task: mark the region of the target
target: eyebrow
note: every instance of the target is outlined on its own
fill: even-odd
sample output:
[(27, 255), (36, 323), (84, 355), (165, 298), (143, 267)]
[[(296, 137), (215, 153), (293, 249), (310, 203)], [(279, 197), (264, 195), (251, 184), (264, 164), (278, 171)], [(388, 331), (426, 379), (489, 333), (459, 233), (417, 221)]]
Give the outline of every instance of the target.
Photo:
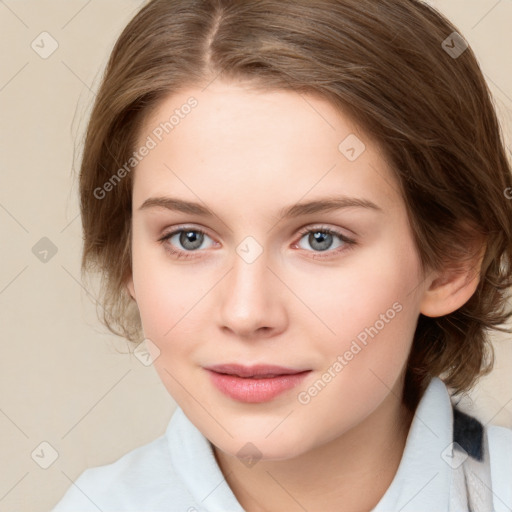
[[(281, 209), (278, 213), (278, 217), (283, 218), (292, 218), (304, 215), (326, 212), (347, 208), (358, 207), (382, 212), (382, 209), (373, 202), (366, 199), (341, 196), (333, 196), (302, 203), (298, 203)], [(163, 208), (188, 214), (206, 217), (213, 217), (215, 216), (211, 210), (201, 204), (170, 197), (157, 196), (146, 199), (138, 210), (143, 210), (153, 208)]]

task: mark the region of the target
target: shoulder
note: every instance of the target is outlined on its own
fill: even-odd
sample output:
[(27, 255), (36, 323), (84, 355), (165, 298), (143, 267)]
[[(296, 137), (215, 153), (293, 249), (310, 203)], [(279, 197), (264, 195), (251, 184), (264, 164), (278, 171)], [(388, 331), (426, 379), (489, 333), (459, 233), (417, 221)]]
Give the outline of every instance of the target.
[(495, 496), (496, 507), (496, 511), (512, 509), (512, 429), (500, 426), (491, 425), (487, 427), (492, 481), (493, 492)]
[(186, 488), (180, 485), (180, 480), (178, 475), (174, 470), (166, 436), (161, 436), (153, 441), (129, 452), (111, 464), (91, 468), (84, 470), (51, 512), (85, 512), (103, 510), (107, 512), (111, 510), (136, 511), (144, 509), (149, 511), (148, 506), (160, 507), (159, 510), (165, 510), (165, 503), (179, 502), (190, 503)]

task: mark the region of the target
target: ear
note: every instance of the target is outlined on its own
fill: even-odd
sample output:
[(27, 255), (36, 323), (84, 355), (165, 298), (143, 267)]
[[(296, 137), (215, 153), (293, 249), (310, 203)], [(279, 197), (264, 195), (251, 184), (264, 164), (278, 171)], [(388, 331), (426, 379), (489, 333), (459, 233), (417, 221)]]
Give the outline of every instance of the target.
[(471, 297), (475, 292), (480, 281), (480, 273), (482, 262), (486, 249), (485, 243), (480, 245), (480, 251), (475, 251), (475, 255), (472, 259), (453, 265), (453, 264), (441, 271), (432, 273), (428, 287), (420, 304), (420, 312), (424, 315), (430, 317), (439, 317), (449, 314), (463, 306)]

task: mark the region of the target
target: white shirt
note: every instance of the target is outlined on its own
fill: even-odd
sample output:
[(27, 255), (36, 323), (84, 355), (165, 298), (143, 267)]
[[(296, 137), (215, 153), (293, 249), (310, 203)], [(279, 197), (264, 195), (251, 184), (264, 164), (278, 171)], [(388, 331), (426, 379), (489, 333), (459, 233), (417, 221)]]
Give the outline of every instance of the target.
[[(227, 483), (215, 459), (211, 444), (178, 407), (172, 417), (164, 435), (126, 454), (113, 463), (85, 470), (51, 512), (124, 512), (244, 512)], [(442, 453), (452, 442), (453, 415), (451, 401), (445, 384), (439, 378), (433, 378), (419, 403), (409, 431), (399, 468), (389, 488), (372, 512), (449, 512), (452, 470), (442, 457)], [(488, 434), (494, 504), (493, 512), (512, 512), (512, 429), (496, 426), (488, 426)]]

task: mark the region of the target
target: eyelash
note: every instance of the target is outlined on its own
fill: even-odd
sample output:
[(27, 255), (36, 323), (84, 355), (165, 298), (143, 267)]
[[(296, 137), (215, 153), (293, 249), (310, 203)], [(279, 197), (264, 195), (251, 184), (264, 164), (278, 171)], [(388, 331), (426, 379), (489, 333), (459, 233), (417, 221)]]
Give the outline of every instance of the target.
[[(357, 243), (354, 239), (349, 238), (339, 231), (325, 226), (320, 226), (312, 228), (308, 227), (299, 231), (300, 236), (295, 245), (307, 234), (320, 232), (326, 234), (337, 236), (345, 245), (334, 250), (319, 251), (306, 251), (309, 252), (313, 252), (312, 259), (328, 259), (341, 253), (353, 249)], [(188, 259), (196, 257), (193, 254), (197, 252), (202, 252), (197, 250), (193, 251), (185, 251), (173, 249), (170, 245), (165, 243), (166, 242), (175, 235), (182, 232), (189, 231), (203, 235), (210, 236), (206, 232), (201, 229), (193, 227), (182, 226), (164, 235), (160, 238), (158, 240), (169, 254), (178, 259)], [(324, 252), (329, 254), (329, 256), (320, 255)]]

